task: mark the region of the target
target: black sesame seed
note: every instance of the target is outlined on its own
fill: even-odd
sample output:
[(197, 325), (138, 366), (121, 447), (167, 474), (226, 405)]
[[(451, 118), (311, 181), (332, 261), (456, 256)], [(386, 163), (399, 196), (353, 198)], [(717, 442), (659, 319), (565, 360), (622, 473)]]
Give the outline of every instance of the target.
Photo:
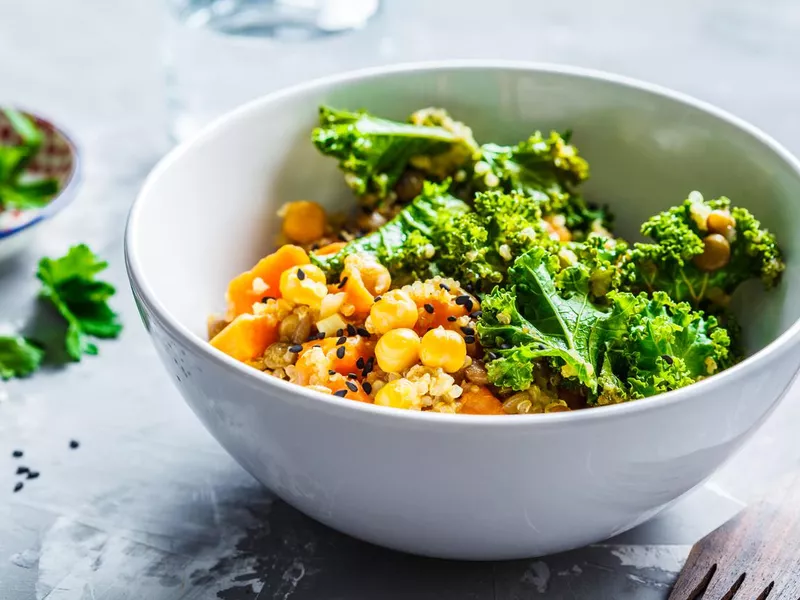
[(455, 303), (458, 305), (466, 305), (469, 301), (471, 304), (471, 301), (470, 296), (466, 295), (461, 295), (455, 298)]
[(347, 330), (348, 336), (355, 336), (357, 333), (356, 329), (352, 324), (348, 324), (347, 326)]
[(321, 345), (317, 344), (315, 344), (311, 347), (314, 348), (321, 348)]
[(16, 474), (19, 475), (29, 472), (29, 468), (24, 466), (19, 466), (16, 471)]
[(508, 343), (504, 343), (500, 345), (500, 349), (506, 350), (512, 348), (512, 345)]
[(356, 330), (358, 335), (366, 338), (370, 338), (372, 336), (371, 335), (366, 329), (362, 327), (357, 327)]
[(338, 390), (332, 394), (338, 397), (343, 398), (346, 396), (347, 392), (347, 390), (343, 389), (342, 390)]
[(487, 358), (491, 361), (495, 360), (498, 358), (497, 354), (493, 352), (489, 352), (488, 354), (487, 352)]
[(381, 300), (382, 298), (383, 297), (379, 295), (374, 297), (374, 301), (377, 302)]
[(357, 374), (353, 372), (351, 372), (347, 374), (347, 377), (350, 379), (357, 379)]
[(363, 357), (359, 357), (357, 361), (356, 360), (356, 365), (359, 369), (363, 369), (365, 365), (365, 362)]
[(469, 283), (464, 286), (464, 288), (465, 290), (470, 293), (473, 293), (474, 289), (474, 287), (472, 283)]
[(474, 329), (470, 327), (464, 326), (465, 327), (461, 327), (461, 331), (466, 335), (474, 335), (475, 331)]
[(19, 491), (23, 488), (23, 482), (17, 482), (15, 485), (13, 490), (15, 493)]
[(313, 243), (310, 248), (313, 252), (314, 251), (318, 250), (320, 246), (319, 243)]
[(470, 336), (465, 336), (464, 340), (466, 344), (474, 344), (475, 342), (475, 336), (473, 335), (468, 335)]
[(365, 393), (370, 394), (372, 390), (372, 386), (369, 382), (365, 382), (361, 385)]
[(346, 343), (348, 337), (342, 336), (338, 338), (336, 342), (336, 345), (341, 345)]
[(443, 283), (440, 283), (439, 286), (442, 289), (446, 291), (450, 291), (450, 287)]
[(434, 308), (432, 304), (428, 303), (427, 302), (424, 306), (425, 311), (429, 313), (429, 314), (433, 314), (434, 312)]
[(306, 278), (306, 274), (305, 273), (302, 269), (298, 269), (297, 272), (297, 278), (302, 281), (303, 280)]
[(78, 441), (73, 439), (73, 440), (70, 441), (69, 444), (70, 449), (77, 449), (79, 446), (80, 445)]
[(344, 288), (347, 283), (348, 279), (348, 276), (345, 276), (340, 282), (337, 287), (340, 289)]
[(345, 355), (345, 349), (343, 346), (339, 346), (336, 351), (336, 355), (338, 359), (343, 359)]
[(457, 321), (457, 318), (458, 317), (450, 315), (452, 316), (448, 316), (447, 320), (450, 322), (454, 322)]
[(41, 474), (37, 471), (29, 471), (27, 475), (27, 479), (35, 479), (39, 477), (40, 475)]
[(667, 354), (663, 355), (662, 354), (662, 358), (668, 365), (672, 365), (674, 363), (674, 359), (669, 355), (665, 355)]
[(335, 335), (338, 337), (343, 335), (344, 334), (344, 330), (342, 329), (338, 329)]
[(266, 303), (270, 300), (275, 300), (275, 297), (271, 296), (263, 296), (261, 300), (262, 303)]
[(350, 391), (354, 393), (358, 392), (358, 388), (356, 384), (350, 381), (346, 381), (346, 386)]
[(337, 371), (336, 371), (332, 369), (328, 371), (328, 374), (332, 376), (337, 374)]
[(464, 305), (465, 309), (469, 312), (471, 312), (473, 308), (473, 303), (472, 299), (468, 299), (468, 300)]
[(12, 456), (15, 458), (21, 458), (23, 455), (23, 451), (19, 450), (15, 450), (12, 452)]
[(289, 352), (293, 353), (297, 353), (301, 352), (303, 348), (302, 345), (298, 344), (293, 344), (295, 345), (291, 345), (288, 349)]
[(477, 310), (469, 314), (470, 318), (476, 319), (480, 318), (482, 315), (482, 310)]

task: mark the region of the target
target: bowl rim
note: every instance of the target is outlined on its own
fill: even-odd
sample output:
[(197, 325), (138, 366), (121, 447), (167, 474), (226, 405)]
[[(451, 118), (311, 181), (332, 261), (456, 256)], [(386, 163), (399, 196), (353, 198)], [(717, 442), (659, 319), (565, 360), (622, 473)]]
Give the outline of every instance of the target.
[[(516, 415), (512, 418), (499, 419), (494, 415), (431, 414), (358, 402), (322, 393), (273, 377), (246, 365), (216, 349), (196, 335), (167, 311), (149, 285), (137, 256), (136, 231), (143, 200), (163, 174), (194, 145), (214, 136), (232, 122), (242, 119), (276, 101), (322, 87), (389, 75), (416, 72), (495, 70), (549, 73), (602, 81), (664, 97), (699, 110), (746, 133), (769, 149), (795, 171), (800, 181), (800, 161), (780, 143), (757, 127), (712, 104), (666, 87), (629, 77), (594, 69), (552, 63), (506, 60), (456, 59), (402, 63), (348, 71), (308, 81), (258, 97), (216, 118), (199, 132), (167, 153), (149, 173), (129, 211), (124, 242), (126, 269), (134, 293), (168, 332), (182, 343), (235, 376), (242, 376), (252, 386), (272, 387), (276, 394), (294, 396), (290, 401), (302, 401), (310, 408), (349, 411), (351, 416), (398, 419), (420, 424), (467, 427), (528, 427), (535, 423), (537, 427), (555, 427), (632, 416), (644, 411), (665, 410), (688, 399), (733, 385), (759, 367), (763, 367), (777, 354), (786, 352), (800, 341), (800, 317), (780, 335), (765, 346), (733, 367), (686, 387), (635, 401), (575, 411), (540, 414)], [(786, 390), (797, 377), (794, 373)]]
[(73, 166), (65, 183), (48, 204), (40, 209), (35, 217), (18, 226), (0, 231), (0, 241), (11, 237), (16, 234), (33, 227), (58, 213), (75, 199), (77, 189), (82, 177), (82, 164), (81, 157), (73, 136), (51, 119), (41, 114), (21, 108), (17, 108), (23, 113), (46, 123), (66, 142), (73, 160)]

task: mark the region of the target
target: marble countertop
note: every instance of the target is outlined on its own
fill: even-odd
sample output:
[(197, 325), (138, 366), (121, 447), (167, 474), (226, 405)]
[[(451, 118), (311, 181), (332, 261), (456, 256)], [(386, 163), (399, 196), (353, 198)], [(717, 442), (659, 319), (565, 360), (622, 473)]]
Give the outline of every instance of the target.
[[(101, 345), (100, 355), (61, 369), (48, 369), (31, 379), (0, 384), (0, 490), (7, 494), (0, 504), (0, 597), (9, 600), (328, 599), (463, 598), (507, 600), (529, 598), (664, 599), (692, 544), (731, 516), (778, 477), (800, 465), (796, 432), (800, 409), (797, 386), (750, 443), (710, 481), (669, 510), (636, 529), (604, 543), (557, 556), (499, 563), (457, 563), (401, 555), (359, 542), (320, 526), (273, 497), (227, 456), (193, 416), (160, 367), (128, 293), (122, 254), (122, 235), (126, 213), (146, 173), (170, 146), (162, 41), (164, 0), (58, 2), (54, 0), (30, 0), (0, 5), (0, 99), (41, 111), (74, 132), (85, 158), (84, 181), (77, 202), (46, 227), (34, 246), (13, 262), (0, 265), (0, 326), (17, 326), (31, 316), (37, 285), (33, 274), (40, 255), (62, 253), (71, 243), (86, 242), (111, 261), (109, 277), (120, 289), (116, 303), (127, 326), (121, 338)], [(790, 0), (776, 0), (767, 7), (745, 0), (719, 0), (634, 3), (621, 0), (550, 3), (385, 0), (379, 16), (364, 30), (299, 46), (272, 48), (272, 75), (260, 91), (353, 67), (432, 58), (507, 58), (568, 63), (613, 71), (666, 85), (715, 103), (758, 125), (796, 152), (800, 152), (800, 84), (795, 76), (800, 49), (800, 6)], [(42, 473), (13, 494), (17, 465), (24, 464)], [(24, 450), (23, 460), (10, 457), (14, 448)]]

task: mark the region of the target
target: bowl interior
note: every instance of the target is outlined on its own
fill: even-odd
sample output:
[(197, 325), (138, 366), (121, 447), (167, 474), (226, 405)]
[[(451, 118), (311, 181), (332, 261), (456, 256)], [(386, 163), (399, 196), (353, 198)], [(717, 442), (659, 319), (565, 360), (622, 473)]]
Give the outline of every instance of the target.
[(591, 164), (592, 175), (584, 191), (591, 200), (610, 205), (617, 216), (617, 233), (635, 240), (639, 224), (650, 215), (682, 201), (692, 189), (712, 198), (723, 194), (754, 212), (778, 237), (789, 263), (783, 284), (767, 295), (755, 284), (739, 291), (734, 304), (743, 325), (748, 353), (756, 352), (787, 329), (800, 315), (800, 303), (788, 300), (800, 294), (800, 269), (795, 262), (800, 218), (800, 176), (791, 158), (751, 129), (700, 105), (638, 85), (577, 71), (475, 65), (393, 70), (327, 80), (252, 103), (218, 122), (201, 136), (170, 155), (153, 174), (137, 202), (130, 221), (129, 249), (146, 292), (179, 322), (204, 340), (207, 314), (224, 309), (224, 293), (229, 279), (272, 250), (279, 223), (274, 213), (286, 201), (311, 198), (334, 210), (346, 210), (353, 201), (333, 160), (320, 156), (309, 141), (320, 103), (350, 109), (365, 108), (391, 118), (403, 119), (416, 108), (434, 105), (447, 108), (454, 117), (471, 125), (478, 142), (514, 143), (537, 129), (573, 130), (573, 140)]

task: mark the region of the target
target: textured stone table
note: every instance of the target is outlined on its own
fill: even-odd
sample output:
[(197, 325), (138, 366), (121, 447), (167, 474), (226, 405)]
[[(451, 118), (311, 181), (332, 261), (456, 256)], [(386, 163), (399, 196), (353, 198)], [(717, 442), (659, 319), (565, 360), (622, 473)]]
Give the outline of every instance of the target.
[[(15, 600), (240, 599), (384, 598), (479, 599), (575, 598), (620, 600), (664, 598), (692, 543), (731, 516), (771, 482), (800, 463), (796, 433), (800, 410), (796, 387), (751, 443), (707, 484), (653, 521), (603, 544), (554, 557), (501, 563), (454, 563), (400, 555), (352, 540), (318, 525), (272, 497), (224, 453), (185, 406), (163, 372), (139, 322), (125, 282), (121, 241), (125, 215), (145, 174), (169, 147), (159, 42), (162, 1), (28, 0), (0, 4), (0, 102), (15, 102), (44, 112), (76, 133), (85, 161), (85, 179), (78, 201), (48, 226), (34, 248), (12, 263), (0, 266), (0, 327), (24, 323), (34, 308), (34, 263), (43, 254), (62, 252), (69, 244), (85, 240), (111, 261), (110, 277), (122, 291), (116, 301), (127, 326), (120, 340), (101, 345), (100, 355), (62, 369), (51, 368), (29, 380), (0, 384), (0, 599)], [(275, 66), (275, 76), (265, 89), (352, 67), (408, 60), (459, 57), (508, 58), (563, 62), (610, 70), (668, 85), (720, 105), (764, 128), (796, 152), (800, 152), (800, 88), (795, 75), (800, 52), (800, 8), (790, 0), (777, 0), (764, 7), (747, 0), (644, 2), (578, 0), (569, 3), (385, 0), (382, 12), (366, 30), (294, 50)], [(39, 470), (42, 476), (12, 494), (19, 463)], [(24, 459), (10, 457), (16, 448), (24, 450)], [(69, 449), (70, 439), (80, 440), (80, 448)]]

